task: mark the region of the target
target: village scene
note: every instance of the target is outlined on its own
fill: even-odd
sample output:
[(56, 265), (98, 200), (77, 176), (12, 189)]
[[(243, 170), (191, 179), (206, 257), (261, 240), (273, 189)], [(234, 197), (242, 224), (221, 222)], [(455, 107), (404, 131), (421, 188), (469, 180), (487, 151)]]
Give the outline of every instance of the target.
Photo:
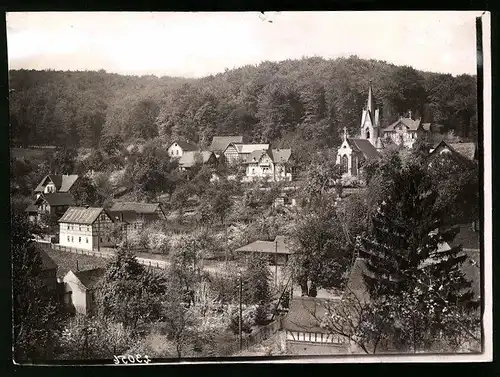
[(11, 69), (9, 75), (10, 130), (11, 246), (13, 272), (14, 360), (40, 362), (51, 360), (105, 360), (119, 362), (279, 356), (481, 353), (481, 190), (476, 81), (476, 75), (427, 72), (408, 66), (350, 56), (332, 59), (316, 57), (261, 62), (198, 78), (123, 75), (94, 70), (86, 71)]

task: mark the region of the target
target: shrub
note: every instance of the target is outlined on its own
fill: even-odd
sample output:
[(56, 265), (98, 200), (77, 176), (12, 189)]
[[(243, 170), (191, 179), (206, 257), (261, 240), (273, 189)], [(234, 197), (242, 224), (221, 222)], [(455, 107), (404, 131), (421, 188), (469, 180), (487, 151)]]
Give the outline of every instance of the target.
[[(257, 305), (252, 305), (250, 306), (243, 306), (242, 313), (242, 321), (241, 325), (242, 329), (242, 332), (249, 333), (252, 331), (251, 327), (257, 322), (255, 322), (257, 311)], [(230, 322), (229, 327), (235, 335), (239, 333), (239, 305), (231, 305), (229, 309), (230, 311), (230, 318), (231, 318)]]

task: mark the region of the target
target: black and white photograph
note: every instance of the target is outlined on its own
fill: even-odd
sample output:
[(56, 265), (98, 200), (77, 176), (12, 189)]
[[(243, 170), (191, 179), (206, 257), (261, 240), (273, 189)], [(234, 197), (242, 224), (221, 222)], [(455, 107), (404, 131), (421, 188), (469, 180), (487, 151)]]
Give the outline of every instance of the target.
[(361, 362), (492, 361), (491, 79), (489, 13), (481, 11), (387, 11), (159, 12), (7, 12), (7, 34), (10, 174), (13, 363), (20, 365), (118, 365), (229, 362)]

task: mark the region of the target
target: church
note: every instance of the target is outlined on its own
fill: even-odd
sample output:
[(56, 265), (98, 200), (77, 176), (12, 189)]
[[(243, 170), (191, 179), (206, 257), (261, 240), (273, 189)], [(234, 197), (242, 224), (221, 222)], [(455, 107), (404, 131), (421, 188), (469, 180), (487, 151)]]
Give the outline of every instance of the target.
[(341, 166), (342, 174), (357, 177), (364, 162), (368, 160), (378, 159), (380, 155), (380, 151), (384, 148), (384, 144), (393, 143), (397, 145), (401, 145), (406, 148), (411, 148), (421, 133), (435, 132), (439, 131), (434, 124), (428, 123), (422, 123), (420, 119), (413, 120), (410, 111), (407, 117), (401, 117), (396, 121), (382, 129), (380, 122), (380, 113), (379, 108), (375, 108), (372, 87), (370, 83), (366, 105), (362, 113), (360, 128), (360, 137), (356, 138), (350, 138), (347, 133), (347, 129), (344, 128), (343, 142), (337, 152), (336, 163)]

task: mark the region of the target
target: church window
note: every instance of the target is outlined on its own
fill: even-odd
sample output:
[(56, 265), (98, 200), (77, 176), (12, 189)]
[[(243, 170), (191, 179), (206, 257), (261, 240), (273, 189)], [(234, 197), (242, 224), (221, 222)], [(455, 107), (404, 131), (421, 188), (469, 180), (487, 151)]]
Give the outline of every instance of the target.
[(369, 139), (370, 137), (370, 133), (368, 129), (366, 129), (366, 138)]
[(342, 173), (347, 173), (348, 169), (348, 159), (347, 155), (343, 155), (341, 159), (341, 165)]

